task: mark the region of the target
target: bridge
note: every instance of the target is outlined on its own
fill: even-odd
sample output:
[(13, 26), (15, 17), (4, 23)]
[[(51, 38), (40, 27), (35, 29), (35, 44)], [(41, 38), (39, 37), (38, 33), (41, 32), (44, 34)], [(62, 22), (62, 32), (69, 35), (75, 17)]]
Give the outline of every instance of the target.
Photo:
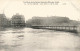
[(80, 30), (80, 26), (31, 26), (32, 28), (37, 29), (46, 29), (59, 31), (63, 31), (76, 33), (80, 32), (79, 28)]

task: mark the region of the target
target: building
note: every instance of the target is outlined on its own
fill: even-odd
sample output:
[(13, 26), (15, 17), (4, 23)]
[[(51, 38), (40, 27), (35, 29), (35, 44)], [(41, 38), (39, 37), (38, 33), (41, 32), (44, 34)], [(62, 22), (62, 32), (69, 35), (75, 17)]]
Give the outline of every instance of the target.
[(5, 14), (0, 14), (0, 27), (6, 27), (10, 25), (10, 23), (9, 23), (7, 18), (6, 18)]
[(11, 23), (12, 27), (24, 27), (25, 25), (25, 19), (23, 15), (15, 14), (17, 15), (13, 15), (11, 19)]

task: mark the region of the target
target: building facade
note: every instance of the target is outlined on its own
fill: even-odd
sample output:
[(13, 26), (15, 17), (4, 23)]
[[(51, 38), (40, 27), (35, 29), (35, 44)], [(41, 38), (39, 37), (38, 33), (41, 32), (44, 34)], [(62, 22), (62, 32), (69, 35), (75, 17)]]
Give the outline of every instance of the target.
[(6, 27), (10, 26), (10, 21), (6, 18), (5, 14), (0, 14), (0, 27)]
[(25, 19), (23, 15), (15, 14), (17, 15), (13, 15), (11, 19), (11, 23), (12, 27), (24, 27), (25, 25)]

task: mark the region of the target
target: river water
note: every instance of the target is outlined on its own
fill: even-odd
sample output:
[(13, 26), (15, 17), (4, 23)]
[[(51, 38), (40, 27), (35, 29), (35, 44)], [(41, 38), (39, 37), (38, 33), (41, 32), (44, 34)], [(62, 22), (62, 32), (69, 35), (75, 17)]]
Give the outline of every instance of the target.
[(21, 29), (14, 29), (10, 28), (5, 30), (0, 31), (0, 51), (80, 51), (80, 38), (79, 34), (75, 33), (65, 32), (56, 31), (52, 30), (38, 29), (27, 28)]

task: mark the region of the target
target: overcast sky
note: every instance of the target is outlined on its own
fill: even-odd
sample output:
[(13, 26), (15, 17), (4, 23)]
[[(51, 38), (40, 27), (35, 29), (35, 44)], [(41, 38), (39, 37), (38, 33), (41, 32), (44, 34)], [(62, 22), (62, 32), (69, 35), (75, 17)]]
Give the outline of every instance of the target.
[[(36, 1), (37, 2), (41, 1), (42, 2), (42, 1), (45, 1), (45, 2), (48, 1), (48, 0), (46, 0), (46, 1), (45, 0), (39, 0), (37, 1), (37, 0), (0, 0), (0, 13), (3, 13), (4, 12), (7, 17), (10, 18), (12, 17), (12, 15), (15, 15), (17, 13), (21, 14), (21, 15), (24, 15), (25, 18), (26, 18), (27, 21), (28, 19), (32, 18), (34, 16), (48, 17), (48, 16), (64, 16), (64, 17), (66, 16), (66, 17), (69, 17), (70, 19), (72, 19), (72, 20), (80, 20), (80, 6), (79, 5), (80, 5), (80, 1), (79, 0), (59, 0), (59, 4), (58, 5), (53, 4), (53, 5), (28, 5), (28, 4), (25, 5), (23, 2), (23, 1), (28, 1), (29, 3), (30, 1)], [(53, 0), (53, 2), (55, 2), (55, 0)], [(57, 2), (58, 0), (56, 0)], [(50, 0), (49, 0), (50, 1)], [(52, 1), (52, 0), (51, 0)]]

